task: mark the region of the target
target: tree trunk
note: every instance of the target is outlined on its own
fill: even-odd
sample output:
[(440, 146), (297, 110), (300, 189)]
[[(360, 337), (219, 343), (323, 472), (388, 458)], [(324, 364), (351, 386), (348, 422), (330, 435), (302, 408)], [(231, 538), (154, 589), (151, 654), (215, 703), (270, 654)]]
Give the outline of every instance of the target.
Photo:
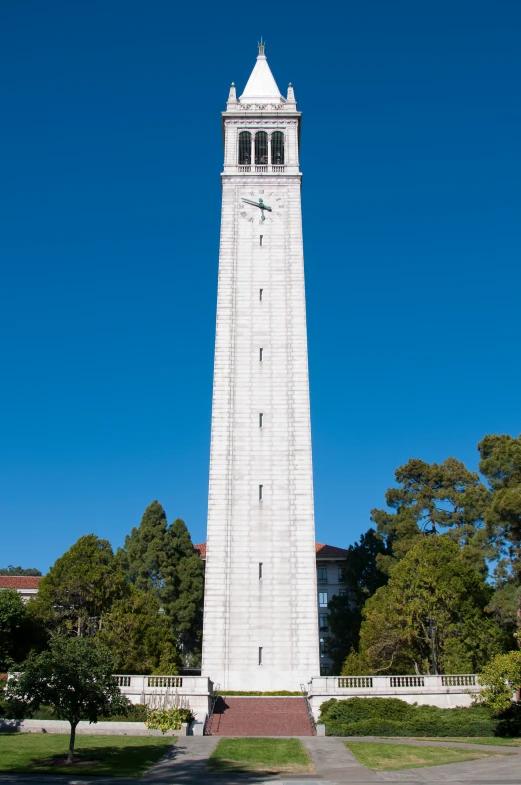
[(76, 729), (78, 721), (74, 722), (70, 722), (71, 728), (69, 744), (68, 752), (67, 757), (66, 764), (72, 764), (73, 760), (74, 753), (75, 739)]

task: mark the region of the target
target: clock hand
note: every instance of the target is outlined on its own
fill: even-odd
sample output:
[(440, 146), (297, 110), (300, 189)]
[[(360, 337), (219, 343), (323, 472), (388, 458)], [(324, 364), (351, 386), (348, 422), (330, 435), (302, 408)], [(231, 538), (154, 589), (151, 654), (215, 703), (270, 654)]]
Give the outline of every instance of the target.
[(259, 200), (259, 202), (255, 202), (246, 198), (242, 198), (242, 201), (257, 207), (261, 209), (262, 210), (266, 210), (270, 212), (272, 211), (272, 208), (264, 204), (262, 200)]

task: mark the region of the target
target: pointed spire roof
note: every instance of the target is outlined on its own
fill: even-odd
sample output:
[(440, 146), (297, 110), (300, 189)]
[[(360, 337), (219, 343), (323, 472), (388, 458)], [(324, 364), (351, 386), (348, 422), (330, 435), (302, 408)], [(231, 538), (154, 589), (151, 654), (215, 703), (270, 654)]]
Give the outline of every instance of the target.
[(269, 66), (265, 54), (265, 42), (261, 41), (258, 45), (258, 57), (254, 68), (247, 83), (243, 93), (239, 99), (241, 103), (278, 102), (283, 103), (284, 100), (276, 83)]

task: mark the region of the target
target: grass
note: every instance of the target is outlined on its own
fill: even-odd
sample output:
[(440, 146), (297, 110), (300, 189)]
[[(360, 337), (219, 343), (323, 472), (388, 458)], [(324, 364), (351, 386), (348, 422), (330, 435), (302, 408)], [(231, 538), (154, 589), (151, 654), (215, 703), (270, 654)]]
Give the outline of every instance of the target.
[(302, 774), (314, 774), (315, 770), (308, 753), (298, 739), (233, 738), (235, 739), (221, 739), (208, 761), (207, 769), (214, 772), (225, 772), (235, 771), (277, 774), (281, 773)]
[(128, 776), (135, 777), (142, 774), (168, 752), (172, 743), (176, 741), (175, 737), (145, 737), (90, 735), (80, 735), (76, 737), (75, 754), (75, 764), (68, 766), (64, 764), (70, 736), (65, 734), (1, 733), (0, 738), (0, 773), (38, 773), (78, 775)]
[[(452, 742), (501, 746), (516, 747), (521, 746), (521, 738), (485, 737), (407, 737), (411, 740), (427, 741)], [(398, 737), (403, 741), (405, 737)], [(391, 738), (399, 738), (397, 737), (388, 737)]]
[(440, 747), (415, 747), (408, 745), (376, 743), (368, 742), (345, 742), (346, 747), (351, 751), (358, 761), (368, 768), (377, 771), (385, 771), (433, 766), (488, 758), (497, 755), (495, 753)]

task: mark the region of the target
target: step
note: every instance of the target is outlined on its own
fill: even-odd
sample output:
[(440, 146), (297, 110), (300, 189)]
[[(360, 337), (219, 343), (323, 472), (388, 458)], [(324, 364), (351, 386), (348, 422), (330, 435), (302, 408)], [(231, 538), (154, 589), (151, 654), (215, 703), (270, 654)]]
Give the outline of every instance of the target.
[(314, 735), (314, 730), (308, 715), (306, 700), (302, 697), (275, 698), (266, 696), (252, 697), (230, 697), (224, 696), (217, 699), (208, 731), (209, 735), (224, 736), (310, 736)]

